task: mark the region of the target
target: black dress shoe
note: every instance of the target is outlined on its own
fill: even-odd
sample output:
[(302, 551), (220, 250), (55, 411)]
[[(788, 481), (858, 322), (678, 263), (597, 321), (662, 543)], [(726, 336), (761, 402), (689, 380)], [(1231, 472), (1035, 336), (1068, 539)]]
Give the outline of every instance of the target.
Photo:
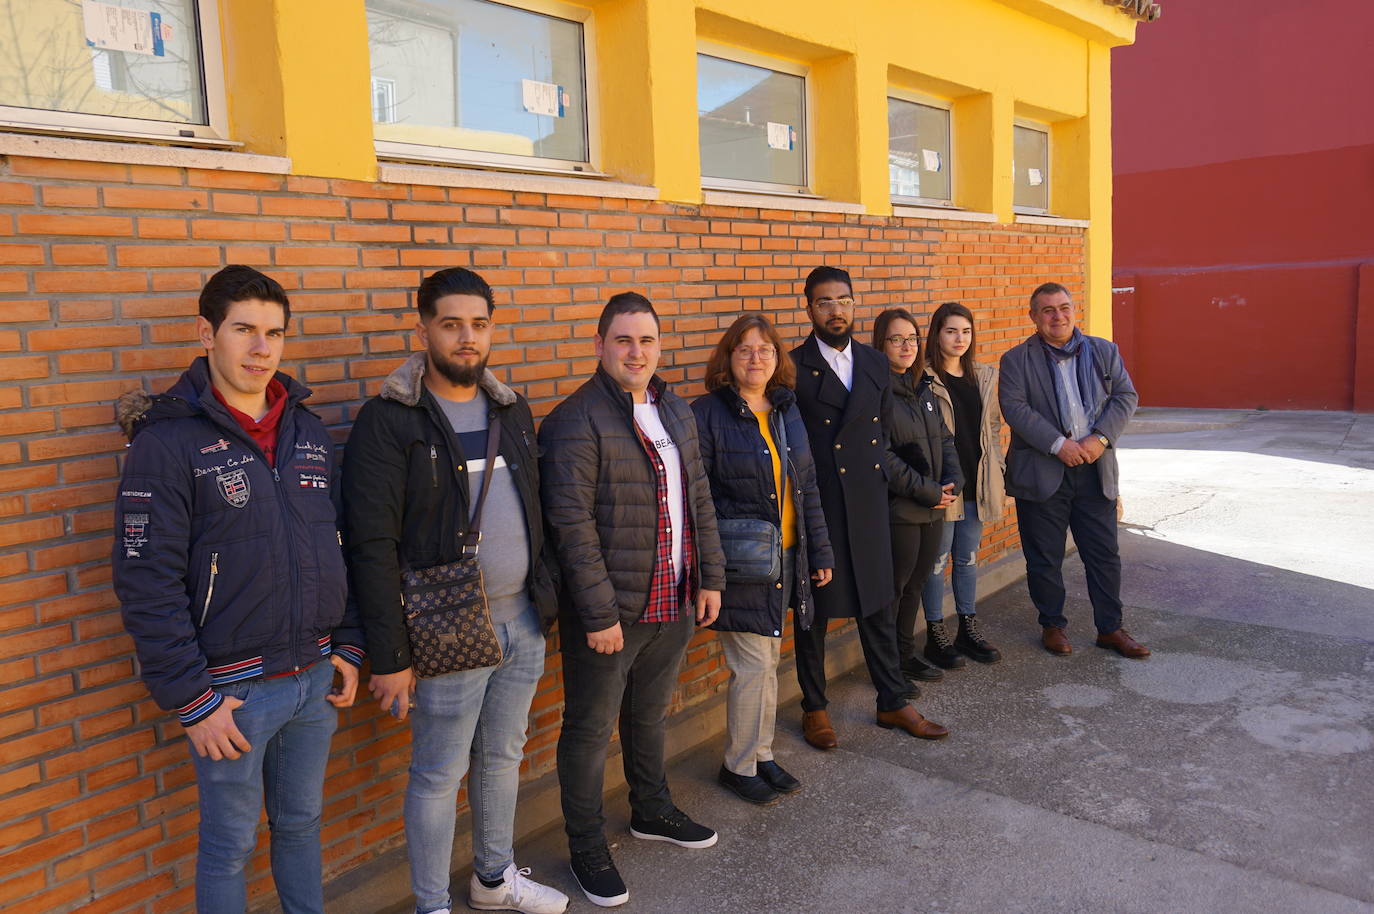
[(723, 765), (718, 775), (719, 782), (744, 800), (759, 805), (767, 805), (779, 800), (779, 794), (760, 776), (743, 776), (730, 771)]
[(944, 677), (944, 671), (931, 664), (922, 655), (914, 655), (901, 661), (901, 671), (908, 680), (927, 682), (941, 681)]
[(801, 782), (772, 760), (758, 761), (756, 765), (758, 775), (771, 787), (780, 794), (790, 794), (800, 790), (802, 786)]
[(899, 696), (909, 702), (913, 702), (919, 699), (922, 693), (918, 685), (912, 680), (908, 678), (904, 680), (904, 689)]

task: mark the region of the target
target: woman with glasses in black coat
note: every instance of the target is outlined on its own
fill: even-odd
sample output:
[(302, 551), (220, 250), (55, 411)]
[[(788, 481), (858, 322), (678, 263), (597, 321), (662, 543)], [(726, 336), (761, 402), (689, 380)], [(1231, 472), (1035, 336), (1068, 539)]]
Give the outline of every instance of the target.
[[(727, 557), (727, 584), (719, 617), (714, 624), (731, 674), (727, 694), (727, 740), (719, 781), (746, 801), (765, 805), (800, 788), (801, 784), (774, 761), (772, 747), (777, 701), (777, 671), (786, 610), (792, 606), (796, 628), (808, 629), (814, 616), (810, 587), (824, 587), (830, 580), (834, 559), (826, 529), (806, 432), (792, 390), (796, 371), (771, 323), (761, 314), (747, 314), (737, 319), (720, 340), (707, 364), (706, 393), (691, 404), (697, 420), (702, 458), (711, 487)], [(736, 576), (730, 548), (730, 522), (743, 520), (770, 525), (777, 530), (777, 579), (762, 582), (756, 574), (745, 583)]]

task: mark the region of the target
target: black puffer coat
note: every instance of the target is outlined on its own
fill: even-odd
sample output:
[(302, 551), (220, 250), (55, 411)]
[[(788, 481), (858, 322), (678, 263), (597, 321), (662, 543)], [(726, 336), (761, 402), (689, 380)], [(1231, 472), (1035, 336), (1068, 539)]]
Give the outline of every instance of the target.
[(894, 406), (888, 430), (889, 448), (887, 460), (889, 483), (889, 511), (891, 523), (921, 524), (943, 519), (946, 513), (938, 507), (942, 485), (953, 483), (955, 495), (960, 493), (964, 483), (953, 436), (944, 425), (937, 399), (926, 376), (915, 382), (909, 374), (894, 375), (891, 382)]
[[(718, 518), (752, 518), (778, 523), (780, 513), (775, 489), (771, 456), (752, 411), (734, 388), (726, 386), (700, 397), (691, 404), (697, 422), (703, 463), (711, 488)], [(777, 422), (785, 422), (789, 465), (785, 490), (792, 499), (798, 526), (793, 595), (797, 628), (808, 629), (815, 614), (810, 592), (810, 570), (833, 567), (834, 560), (821, 506), (814, 465), (804, 425), (790, 389), (779, 386), (769, 393), (773, 408), (769, 417), (775, 443)], [(724, 592), (720, 616), (712, 628), (780, 637), (785, 613), (782, 585), (730, 584)]]
[[(564, 597), (584, 632), (602, 631), (618, 623), (633, 624), (646, 610), (657, 540), (656, 470), (634, 426), (632, 399), (599, 366), (595, 374), (549, 414), (540, 427), (542, 504), (563, 576)], [(702, 465), (695, 420), (687, 403), (667, 390), (667, 384), (655, 375), (649, 387), (665, 429), (677, 445), (688, 492), (683, 512), (691, 524), (697, 567), (689, 570), (701, 589), (724, 590), (724, 558), (719, 543), (714, 505)]]

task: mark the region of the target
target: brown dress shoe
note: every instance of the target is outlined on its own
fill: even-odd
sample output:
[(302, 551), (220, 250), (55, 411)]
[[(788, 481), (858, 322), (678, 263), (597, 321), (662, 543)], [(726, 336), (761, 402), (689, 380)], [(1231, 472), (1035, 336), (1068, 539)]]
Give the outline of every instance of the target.
[(1043, 627), (1042, 644), (1047, 651), (1053, 654), (1062, 656), (1072, 653), (1072, 647), (1063, 628), (1053, 627)]
[(1097, 647), (1114, 650), (1122, 656), (1132, 659), (1141, 659), (1151, 655), (1150, 649), (1134, 640), (1123, 628), (1106, 635), (1099, 634), (1096, 640)]
[(926, 719), (909, 704), (894, 711), (877, 711), (877, 725), (885, 729), (900, 729), (918, 738), (936, 740), (945, 738), (950, 733), (947, 728)]
[(838, 743), (835, 731), (831, 724), (826, 710), (804, 712), (802, 725), (804, 737), (807, 743), (817, 749), (826, 750), (837, 748)]

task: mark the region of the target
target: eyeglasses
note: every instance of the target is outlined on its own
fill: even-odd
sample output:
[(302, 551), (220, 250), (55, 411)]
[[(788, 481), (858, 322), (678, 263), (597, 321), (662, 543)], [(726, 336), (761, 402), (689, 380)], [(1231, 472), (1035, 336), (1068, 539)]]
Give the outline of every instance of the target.
[(919, 335), (902, 336), (898, 335), (893, 335), (885, 338), (885, 342), (895, 347), (900, 347), (904, 345), (915, 347), (919, 344)]
[(848, 309), (854, 306), (856, 300), (852, 297), (842, 297), (840, 298), (824, 298), (816, 299), (811, 305), (818, 310)]
[(770, 345), (755, 348), (744, 346), (736, 347), (733, 351), (733, 356), (742, 361), (751, 361), (756, 355), (762, 362), (770, 362), (774, 360), (776, 356), (776, 348)]

